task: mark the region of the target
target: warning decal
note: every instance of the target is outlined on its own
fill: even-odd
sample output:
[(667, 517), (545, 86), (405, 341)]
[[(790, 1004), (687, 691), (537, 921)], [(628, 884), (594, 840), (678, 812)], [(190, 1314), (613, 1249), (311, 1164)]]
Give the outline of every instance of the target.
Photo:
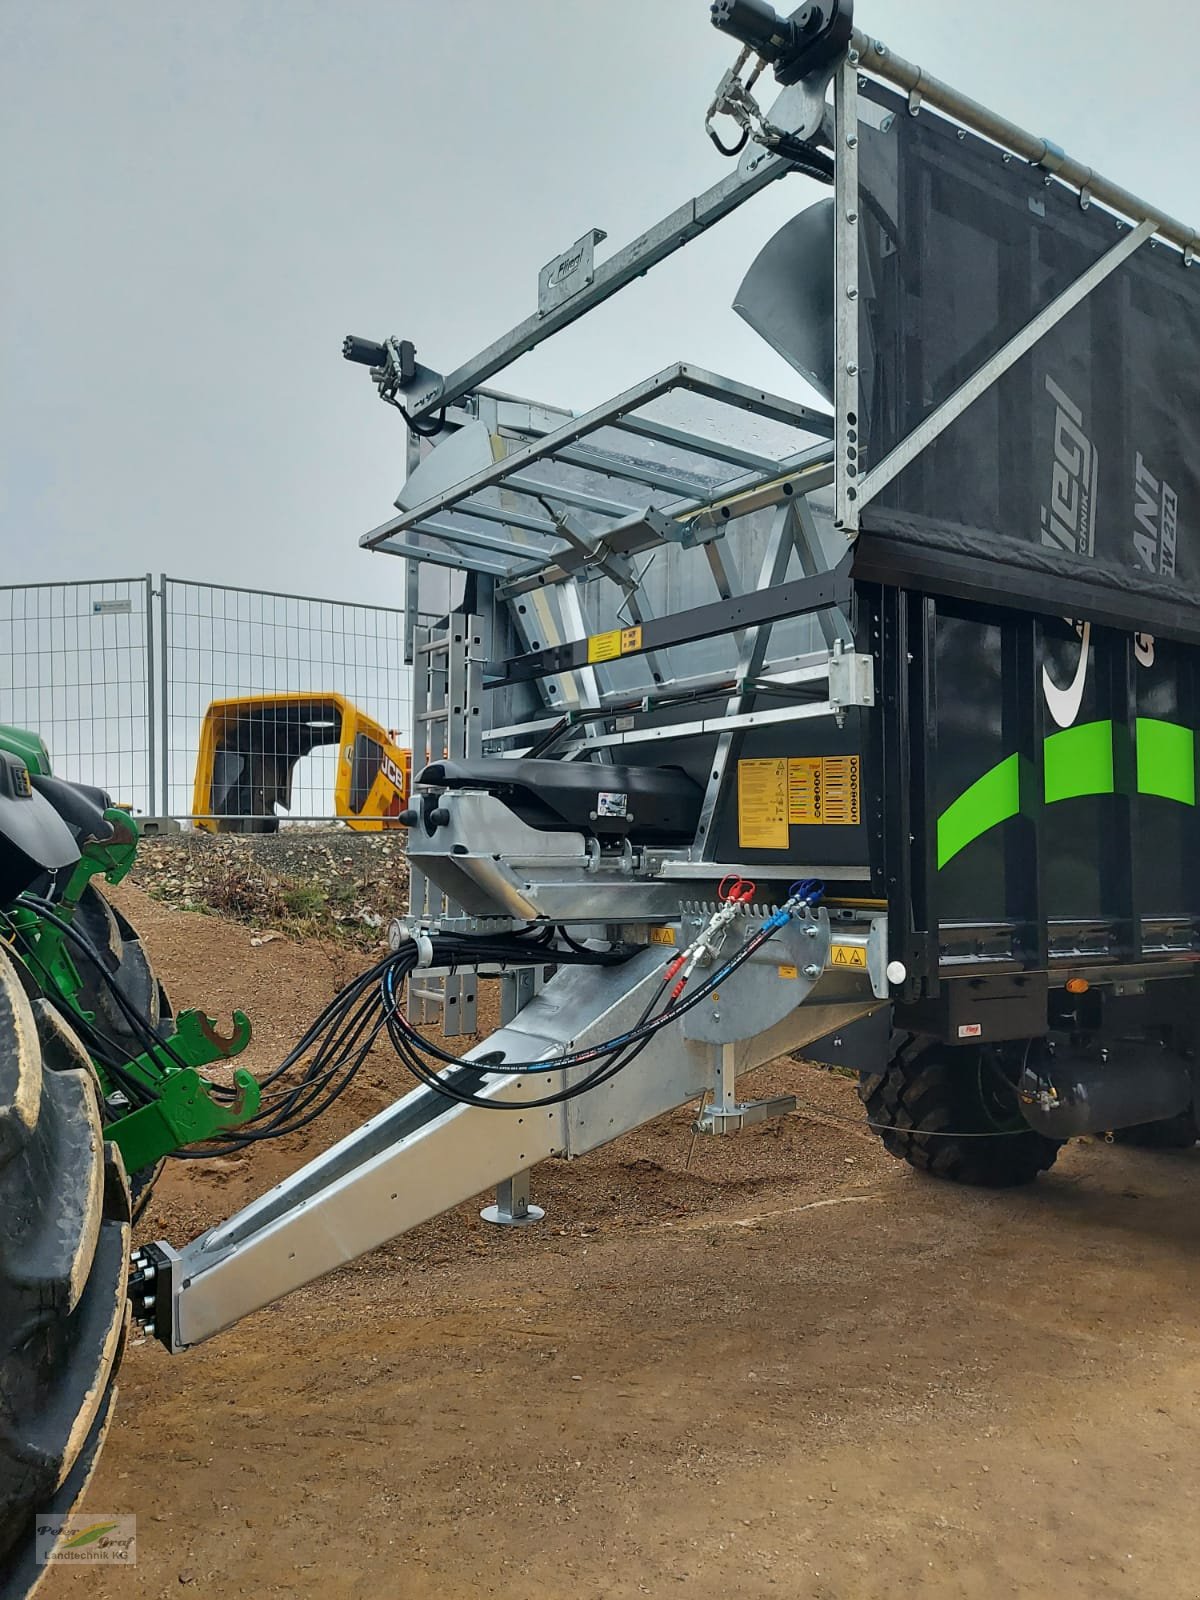
[(588, 637), (588, 663), (593, 664), (618, 659), (624, 654), (640, 651), (642, 643), (642, 629), (640, 625), (623, 629), (614, 629)]
[(860, 759), (855, 755), (823, 758), (822, 821), (827, 825), (856, 825), (860, 819)]
[(810, 758), (791, 758), (788, 765), (789, 824), (813, 824), (822, 821), (822, 757)]
[(861, 815), (860, 784), (860, 758), (856, 756), (795, 757), (788, 760), (788, 818), (791, 825), (858, 825)]
[(754, 849), (787, 849), (789, 841), (788, 802), (788, 761), (784, 759), (750, 759), (738, 761), (738, 827), (740, 847)]
[(650, 942), (654, 944), (674, 946), (676, 942), (676, 933), (674, 928), (669, 926), (651, 927), (649, 935)]
[(842, 944), (832, 944), (830, 958), (830, 965), (834, 967), (850, 967), (867, 969), (867, 952), (865, 946)]

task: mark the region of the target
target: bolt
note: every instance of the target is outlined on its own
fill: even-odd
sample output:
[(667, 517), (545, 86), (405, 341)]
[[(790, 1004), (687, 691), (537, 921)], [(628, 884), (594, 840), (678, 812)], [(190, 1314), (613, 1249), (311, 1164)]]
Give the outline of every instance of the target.
[(815, 924), (810, 924), (805, 927), (805, 933), (808, 938), (816, 938), (817, 936), (818, 930)]
[(852, 66), (857, 65), (860, 59), (858, 51), (853, 49), (847, 52), (847, 63)]
[(873, 48), (875, 53), (880, 56), (886, 56), (887, 52), (887, 48), (882, 40), (876, 39), (873, 42)]
[(858, 289), (854, 286), (848, 286), (846, 290), (847, 298), (853, 301), (858, 298)]
[(154, 1337), (156, 1333), (156, 1328), (154, 1322), (149, 1322), (144, 1325), (143, 1332), (146, 1337)]
[(851, 224), (856, 224), (858, 220), (858, 213), (855, 211), (850, 211), (846, 213), (846, 221)]
[(852, 134), (847, 136), (846, 141), (847, 148), (852, 149), (856, 149), (859, 142), (857, 135)]
[(847, 364), (846, 369), (847, 374), (851, 376), (856, 376), (859, 370), (857, 364), (852, 362)]
[(142, 1304), (143, 1308), (148, 1310), (154, 1308), (155, 1300), (154, 1296), (146, 1295), (142, 1300)]
[(820, 975), (821, 969), (818, 965), (811, 963), (805, 966), (804, 971), (805, 976), (813, 980)]

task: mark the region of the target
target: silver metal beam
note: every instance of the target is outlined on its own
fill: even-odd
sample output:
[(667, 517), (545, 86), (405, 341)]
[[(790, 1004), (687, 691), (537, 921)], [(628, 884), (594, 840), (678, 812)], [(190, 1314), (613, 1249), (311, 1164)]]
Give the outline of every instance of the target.
[(773, 471), (776, 464), (773, 459), (741, 449), (727, 442), (715, 440), (641, 416), (625, 416), (611, 425), (616, 429), (683, 449), (695, 454), (739, 465), (745, 469), (756, 471)]
[(439, 521), (435, 518), (421, 524), (419, 534), (444, 540), (452, 544), (483, 549), (497, 554), (514, 556), (526, 562), (533, 558), (558, 559), (566, 549), (560, 540), (553, 548), (534, 543), (525, 543)]
[(859, 305), (858, 285), (859, 255), (858, 70), (849, 56), (841, 65), (834, 80), (835, 124), (834, 309), (834, 370), (835, 524), (851, 539), (858, 529), (857, 472), (860, 404)]
[(469, 557), (432, 547), (420, 547), (392, 537), (383, 537), (372, 547), (390, 555), (396, 555), (417, 561), (426, 561), (432, 564), (459, 570), (471, 570), (499, 577), (509, 577), (511, 569), (502, 563), (489, 561), (481, 557)]
[(916, 104), (929, 104), (967, 127), (1047, 171), (1065, 183), (1081, 191), (1086, 189), (1092, 198), (1135, 222), (1152, 221), (1153, 231), (1184, 249), (1200, 247), (1200, 233), (1063, 152), (1049, 141), (1031, 133), (898, 56), (881, 41), (856, 31), (850, 48), (858, 53), (859, 67), (916, 96)]
[(504, 490), (539, 499), (556, 500), (579, 509), (605, 515), (623, 517), (637, 513), (637, 506), (609, 499), (568, 486), (533, 477), (526, 473), (519, 472), (506, 477), (503, 484)]
[(631, 730), (609, 735), (600, 735), (587, 742), (588, 750), (648, 743), (664, 743), (683, 738), (715, 734), (727, 735), (740, 730), (791, 723), (836, 715), (841, 707), (836, 707), (827, 701), (799, 703), (764, 711), (720, 715), (681, 723)]
[[(501, 506), (481, 505), (477, 496), (467, 503), (461, 503), (453, 509), (456, 513), (498, 523), (557, 538), (557, 531), (554, 523), (544, 516), (540, 517)], [(506, 482), (503, 488), (507, 489), (511, 486)]]
[(1046, 334), (1128, 258), (1155, 232), (1154, 222), (1147, 218), (1105, 253), (1068, 288), (1012, 338), (858, 482), (858, 509), (864, 507)]
[(545, 314), (534, 313), (446, 377), (437, 391), (411, 408), (418, 419), (461, 397), (636, 279), (790, 170), (788, 160), (771, 156), (746, 174), (737, 170), (698, 196), (690, 199), (596, 268), (590, 284)]
[[(707, 489), (703, 481), (658, 467), (641, 459), (622, 460), (608, 452), (589, 445), (565, 447), (554, 452), (554, 460), (602, 475), (630, 481), (677, 495), (703, 497)], [(775, 471), (773, 462), (767, 470)]]

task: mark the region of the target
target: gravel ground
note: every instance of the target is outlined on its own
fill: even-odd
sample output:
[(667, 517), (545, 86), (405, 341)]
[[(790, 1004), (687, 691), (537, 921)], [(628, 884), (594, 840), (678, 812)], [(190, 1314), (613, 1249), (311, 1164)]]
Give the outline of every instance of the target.
[(264, 931), (284, 932), (297, 937), (334, 936), (362, 949), (374, 949), (384, 942), (388, 922), (406, 909), (408, 870), (402, 831), (364, 833), (338, 827), (316, 828), (296, 827), (265, 835), (212, 835), (200, 829), (144, 840), (129, 881), (172, 908), (221, 914)]
[[(1155, 1153), (1076, 1140), (1037, 1185), (999, 1194), (925, 1180), (889, 1158), (864, 1124), (851, 1082), (782, 1060), (746, 1081), (748, 1093), (796, 1093), (800, 1110), (731, 1139), (693, 1140), (685, 1109), (572, 1163), (546, 1162), (532, 1178), (546, 1221), (525, 1231), (487, 1228), (470, 1201), (177, 1358), (143, 1342), (129, 1350), (115, 1423), (86, 1507), (138, 1515), (137, 1567), (51, 1570), (38, 1600), (149, 1600), (169, 1596), (399, 1597), (403, 1600), (618, 1600), (684, 1594), (700, 1600), (1041, 1600), (1182, 1600), (1200, 1593), (1200, 1337), (1195, 1312), (1200, 1246), (1200, 1151)], [(257, 1031), (250, 1066), (266, 1068), (364, 958), (337, 941), (255, 943), (245, 925), (182, 913), (124, 886), (116, 897), (139, 925), (177, 1004), (249, 1009)], [(409, 1086), (396, 1058), (379, 1051), (329, 1117), (293, 1140), (239, 1157), (167, 1165), (140, 1234), (181, 1243), (239, 1206)]]

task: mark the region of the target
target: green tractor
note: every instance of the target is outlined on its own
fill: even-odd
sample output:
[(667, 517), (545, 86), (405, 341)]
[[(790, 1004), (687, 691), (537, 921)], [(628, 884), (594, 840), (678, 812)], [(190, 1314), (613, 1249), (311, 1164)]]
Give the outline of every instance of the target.
[(228, 1037), (198, 1011), (174, 1013), (133, 927), (98, 886), (118, 883), (132, 868), (138, 845), (137, 823), (101, 790), (54, 777), (45, 744), (36, 734), (0, 725), (0, 1195), (5, 1224), (0, 1249), (0, 1597), (33, 1587), (34, 1517), (69, 1511), (82, 1492), (106, 1430), (127, 1323), (127, 1284), (131, 1228), (168, 1154), (234, 1130), (260, 1112), (260, 1087), (248, 1071), (234, 1070), (230, 1083), (214, 1083), (198, 1069), (238, 1054), (250, 1040), (249, 1024), (240, 1012)]

